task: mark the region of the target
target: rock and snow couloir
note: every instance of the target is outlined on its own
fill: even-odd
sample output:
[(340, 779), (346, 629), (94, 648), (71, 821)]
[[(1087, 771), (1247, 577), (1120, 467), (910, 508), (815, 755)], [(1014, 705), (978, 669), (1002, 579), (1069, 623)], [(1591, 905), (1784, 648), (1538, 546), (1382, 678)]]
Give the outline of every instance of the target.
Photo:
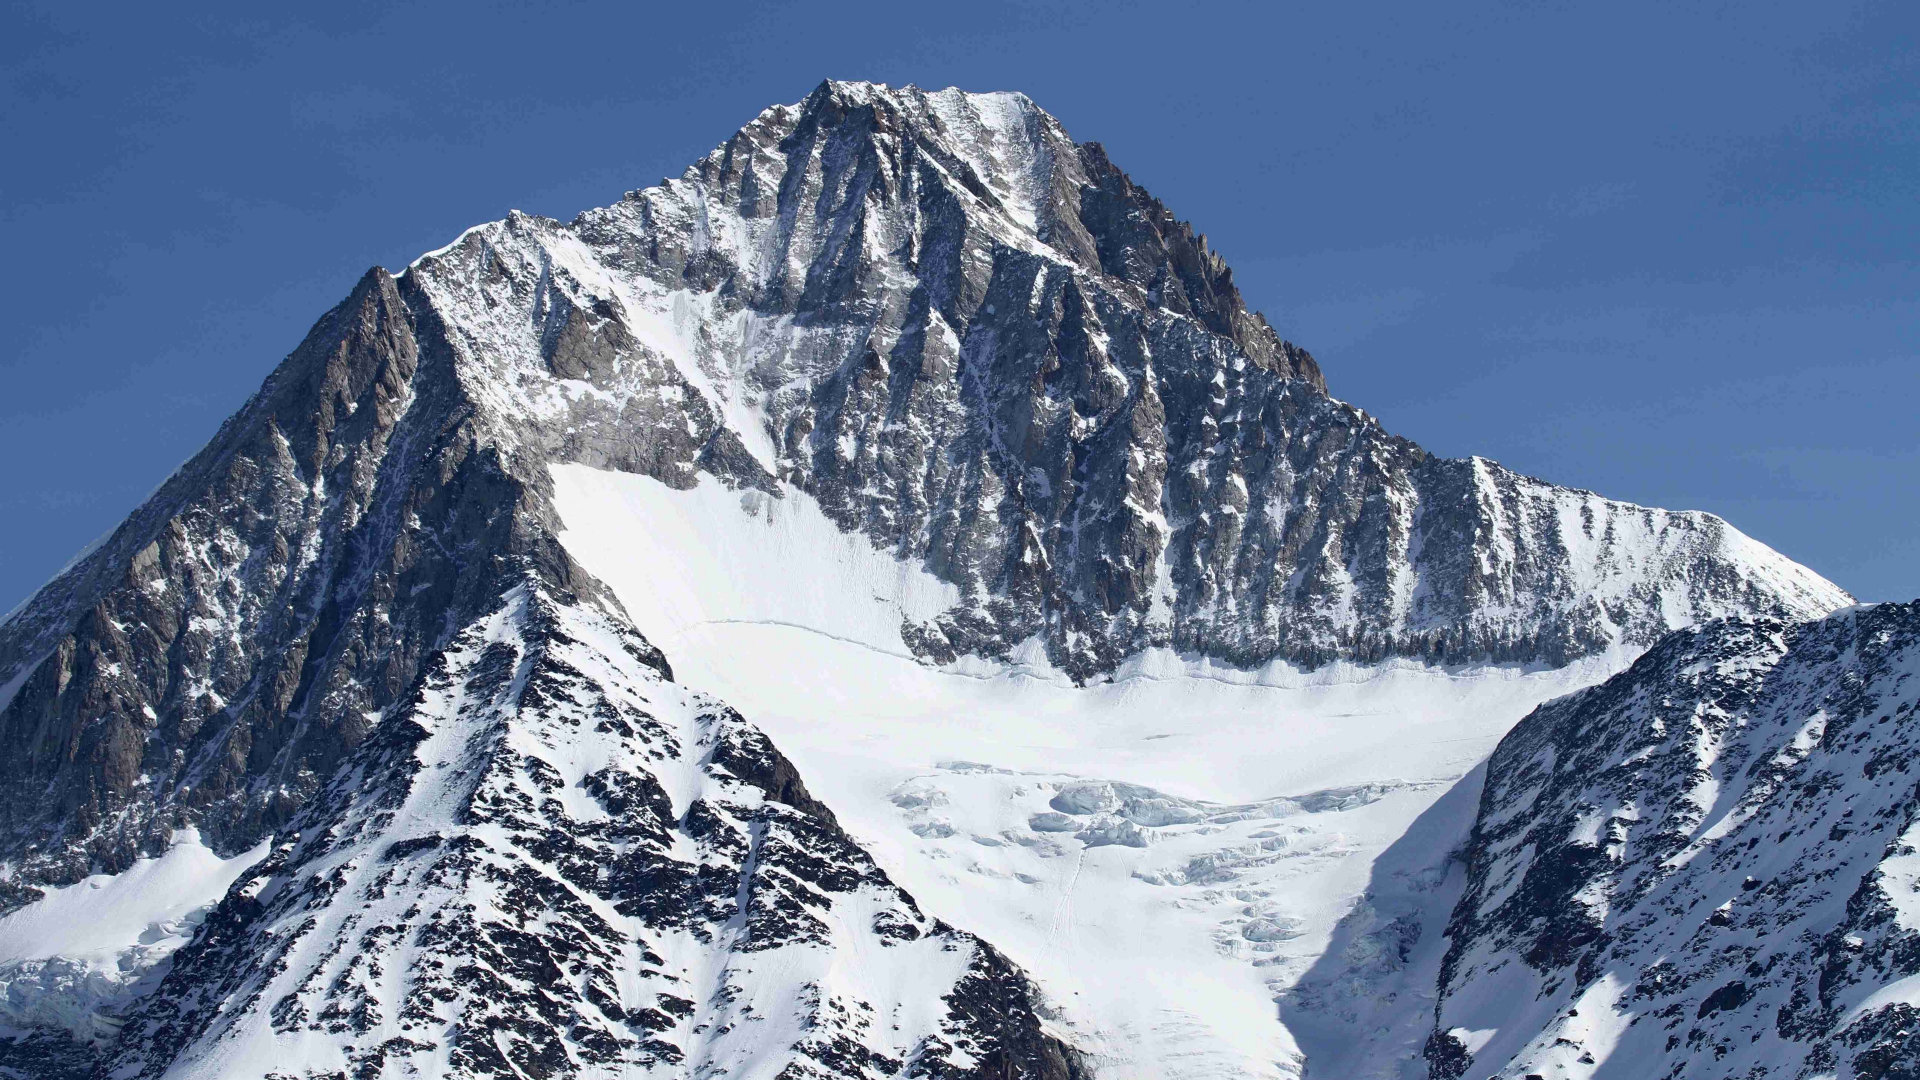
[[(164, 948), (139, 952), (58, 1021), (0, 1038), (5, 1067), (244, 1076), (272, 1056), (292, 1075), (575, 1075), (1288, 1076), (1370, 1038), (1381, 1060), (1418, 1063), (1440, 984), (1408, 974), (1442, 952), (1435, 918), (1464, 887), (1445, 854), (1470, 823), (1477, 763), (1533, 705), (1604, 678), (1671, 630), (1721, 616), (1809, 620), (1850, 601), (1843, 591), (1708, 515), (1641, 508), (1515, 475), (1488, 461), (1436, 459), (1327, 393), (1318, 364), (1249, 311), (1209, 243), (1025, 97), (827, 82), (800, 104), (770, 108), (680, 177), (564, 223), (519, 214), (474, 229), (395, 276), (373, 269), (207, 446), (109, 538), (0, 625), (0, 907), (28, 919), (91, 875), (139, 872), (188, 828), (238, 883)], [(1381, 882), (1412, 834), (1439, 836)]]

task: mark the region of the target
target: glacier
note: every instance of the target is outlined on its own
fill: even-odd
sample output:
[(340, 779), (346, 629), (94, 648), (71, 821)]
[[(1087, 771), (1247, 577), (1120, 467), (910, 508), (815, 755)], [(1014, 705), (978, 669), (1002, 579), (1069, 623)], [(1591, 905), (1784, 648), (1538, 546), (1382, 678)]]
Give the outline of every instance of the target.
[[(681, 492), (650, 478), (571, 465), (553, 469), (561, 540), (675, 661), (677, 676), (746, 710), (788, 752), (868, 849), (932, 911), (995, 942), (1038, 979), (1097, 1068), (1140, 1077), (1300, 1076), (1310, 1048), (1326, 1053), (1362, 1036), (1372, 1018), (1339, 1014), (1382, 983), (1361, 965), (1337, 978), (1320, 972), (1308, 1003), (1288, 1009), (1317, 1039), (1304, 1046), (1280, 1010), (1365, 893), (1375, 859), (1468, 777), (1513, 725), (1540, 703), (1604, 679), (1633, 658), (1616, 651), (1560, 668), (1518, 665), (1338, 664), (1307, 671), (1281, 661), (1249, 671), (1159, 649), (1138, 655), (1099, 684), (1075, 685), (1035, 643), (1011, 662), (919, 663), (900, 632), (952, 598), (952, 588), (837, 529), (803, 491), (737, 492), (709, 479)], [(1448, 845), (1464, 844), (1475, 790), (1469, 780), (1448, 835), (1422, 866), (1429, 922), (1445, 923)], [(1417, 1061), (1424, 1026), (1401, 1032), (1403, 1059)], [(1339, 1002), (1319, 983), (1342, 982)]]

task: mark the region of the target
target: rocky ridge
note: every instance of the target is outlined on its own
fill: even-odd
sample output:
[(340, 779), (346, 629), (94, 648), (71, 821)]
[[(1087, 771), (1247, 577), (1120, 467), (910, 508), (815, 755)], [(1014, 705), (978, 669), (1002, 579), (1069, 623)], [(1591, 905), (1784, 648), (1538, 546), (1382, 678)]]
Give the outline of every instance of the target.
[(1920, 875), (1920, 757), (1915, 750), (1920, 711), (1920, 603), (1854, 608), (1817, 621), (1731, 620), (1673, 634), (1614, 680), (1541, 706), (1494, 752), (1466, 860), (1466, 890), (1453, 913), (1427, 1058), (1435, 1080), (1467, 1076), (1886, 1077), (1912, 1075), (1920, 1059)]
[(382, 722), (209, 915), (205, 927), (102, 1050), (104, 1073), (119, 1076), (524, 1076), (725, 1075), (771, 1077), (1075, 1077), (1072, 1053), (1042, 1032), (1032, 986), (989, 945), (927, 917), (850, 841), (766, 738), (721, 704), (676, 687), (656, 651), (616, 617), (528, 583), (508, 592), (498, 610), (464, 629), (432, 660), (408, 707)]

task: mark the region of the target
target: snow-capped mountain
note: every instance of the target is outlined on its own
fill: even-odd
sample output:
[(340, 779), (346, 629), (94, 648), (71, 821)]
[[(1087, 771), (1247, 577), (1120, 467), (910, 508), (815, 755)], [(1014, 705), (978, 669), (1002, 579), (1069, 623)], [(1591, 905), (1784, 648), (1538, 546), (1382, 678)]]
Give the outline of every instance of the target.
[(1644, 510), (1518, 477), (1489, 462), (1437, 460), (1327, 394), (1317, 364), (1246, 310), (1223, 260), (1091, 144), (1079, 145), (1026, 98), (827, 84), (798, 106), (770, 109), (678, 179), (566, 224), (522, 216), (479, 228), (409, 269), (459, 357), (498, 411), (521, 419), (523, 453), (654, 475), (680, 487), (702, 468), (746, 485), (789, 484), (811, 494), (838, 525), (957, 586), (959, 601), (908, 631), (915, 653), (941, 663), (965, 654), (999, 656), (1037, 636), (1056, 665), (1083, 679), (1109, 670), (1144, 646), (1163, 645), (1241, 663), (1383, 658), (1570, 660), (1621, 643), (1644, 647), (1666, 630), (1705, 617), (1750, 611), (1803, 616), (1830, 610), (1841, 593), (1709, 516)]
[(1734, 620), (1673, 634), (1608, 683), (1545, 705), (1520, 724), (1492, 755), (1441, 975), (1436, 1027), (1425, 1050), (1435, 1076), (1884, 1077), (1911, 1075), (1920, 1058), (1920, 854), (1920, 603), (1850, 609), (1816, 622)]
[[(474, 229), (398, 274), (372, 269), (204, 448), (117, 530), (0, 624), (1, 1065), (30, 1075), (557, 1075), (1292, 1076), (1373, 1014), (1345, 1006), (1406, 973), (1326, 955), (1355, 928), (1369, 870), (1419, 824), (1465, 836), (1459, 784), (1515, 721), (1544, 700), (1604, 678), (1671, 630), (1718, 616), (1812, 619), (1850, 601), (1843, 591), (1709, 515), (1645, 509), (1420, 450), (1328, 393), (1318, 364), (1247, 309), (1223, 260), (1189, 227), (1025, 97), (828, 82), (799, 104), (769, 109), (680, 177), (564, 223), (518, 214)], [(114, 917), (55, 952), (28, 939), (87, 898)], [(1446, 879), (1441, 846), (1410, 877)]]

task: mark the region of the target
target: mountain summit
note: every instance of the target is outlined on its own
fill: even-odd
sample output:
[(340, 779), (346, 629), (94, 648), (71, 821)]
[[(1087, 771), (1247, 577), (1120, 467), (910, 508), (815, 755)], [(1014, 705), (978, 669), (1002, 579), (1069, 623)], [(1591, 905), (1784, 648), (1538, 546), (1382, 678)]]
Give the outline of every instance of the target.
[[(800, 103), (769, 108), (679, 177), (563, 223), (513, 212), (392, 273), (371, 269), (212, 440), (104, 542), (0, 625), (0, 908), (37, 919), (130, 876), (201, 864), (141, 952), (102, 940), (86, 955), (0, 954), (12, 1066), (32, 1075), (423, 1075), (1070, 1077), (1108, 1065), (1154, 1074), (1118, 1027), (1033, 978), (980, 925), (920, 910), (918, 856), (875, 861), (894, 807), (929, 846), (955, 835), (937, 808), (981, 776), (950, 760), (919, 789), (826, 778), (853, 802), (830, 809), (752, 721), (674, 679), (692, 604), (765, 577), (760, 603), (849, 575), (797, 623), (869, 650), (931, 678), (977, 681), (1040, 671), (1076, 703), (1152, 664), (1202, 664), (1222, 686), (1341, 665), (1587, 671), (1586, 682), (1675, 629), (1718, 616), (1813, 619), (1851, 601), (1843, 591), (1707, 514), (1645, 509), (1516, 475), (1489, 461), (1437, 459), (1328, 393), (1319, 364), (1251, 311), (1210, 243), (1025, 96), (825, 82)], [(1087, 778), (1066, 767), (995, 799), (1052, 798), (979, 847), (1116, 860), (1186, 826), (1196, 843), (1254, 811)], [(658, 605), (724, 537), (711, 531), (655, 561), (618, 559), (665, 546), (708, 500), (804, 549), (742, 544), (693, 602)], [(1425, 778), (1336, 796), (1259, 801), (1260, 815), (1334, 814), (1438, 787)], [(1283, 1075), (1299, 1052), (1279, 1030), (1220, 1059), (1222, 1075)], [(1266, 910), (1235, 916), (1240, 949), (1265, 964), (1292, 932)], [(594, 531), (601, 482), (654, 498), (628, 531)], [(1148, 878), (1115, 863), (1118, 880), (1201, 888), (1211, 870)]]
[[(1245, 665), (1411, 656), (1452, 663), (1489, 659), (1564, 662), (1618, 645), (1643, 647), (1668, 630), (1701, 618), (1748, 612), (1816, 615), (1848, 600), (1844, 593), (1705, 514), (1655, 512), (1532, 481), (1483, 460), (1437, 460), (1326, 393), (1318, 363), (1247, 311), (1224, 261), (1187, 225), (1025, 97), (826, 82), (800, 105), (771, 108), (680, 178), (564, 224), (514, 215), (414, 264), (407, 276), (440, 314), (459, 364), (521, 428), (541, 420), (537, 454), (651, 474), (678, 485), (704, 469), (746, 486), (790, 485), (813, 495), (838, 525), (956, 585), (962, 602), (910, 630), (909, 645), (934, 663), (969, 654), (997, 657), (1038, 636), (1054, 663), (1087, 680), (1147, 646), (1164, 645)], [(566, 394), (576, 381), (601, 392)]]

